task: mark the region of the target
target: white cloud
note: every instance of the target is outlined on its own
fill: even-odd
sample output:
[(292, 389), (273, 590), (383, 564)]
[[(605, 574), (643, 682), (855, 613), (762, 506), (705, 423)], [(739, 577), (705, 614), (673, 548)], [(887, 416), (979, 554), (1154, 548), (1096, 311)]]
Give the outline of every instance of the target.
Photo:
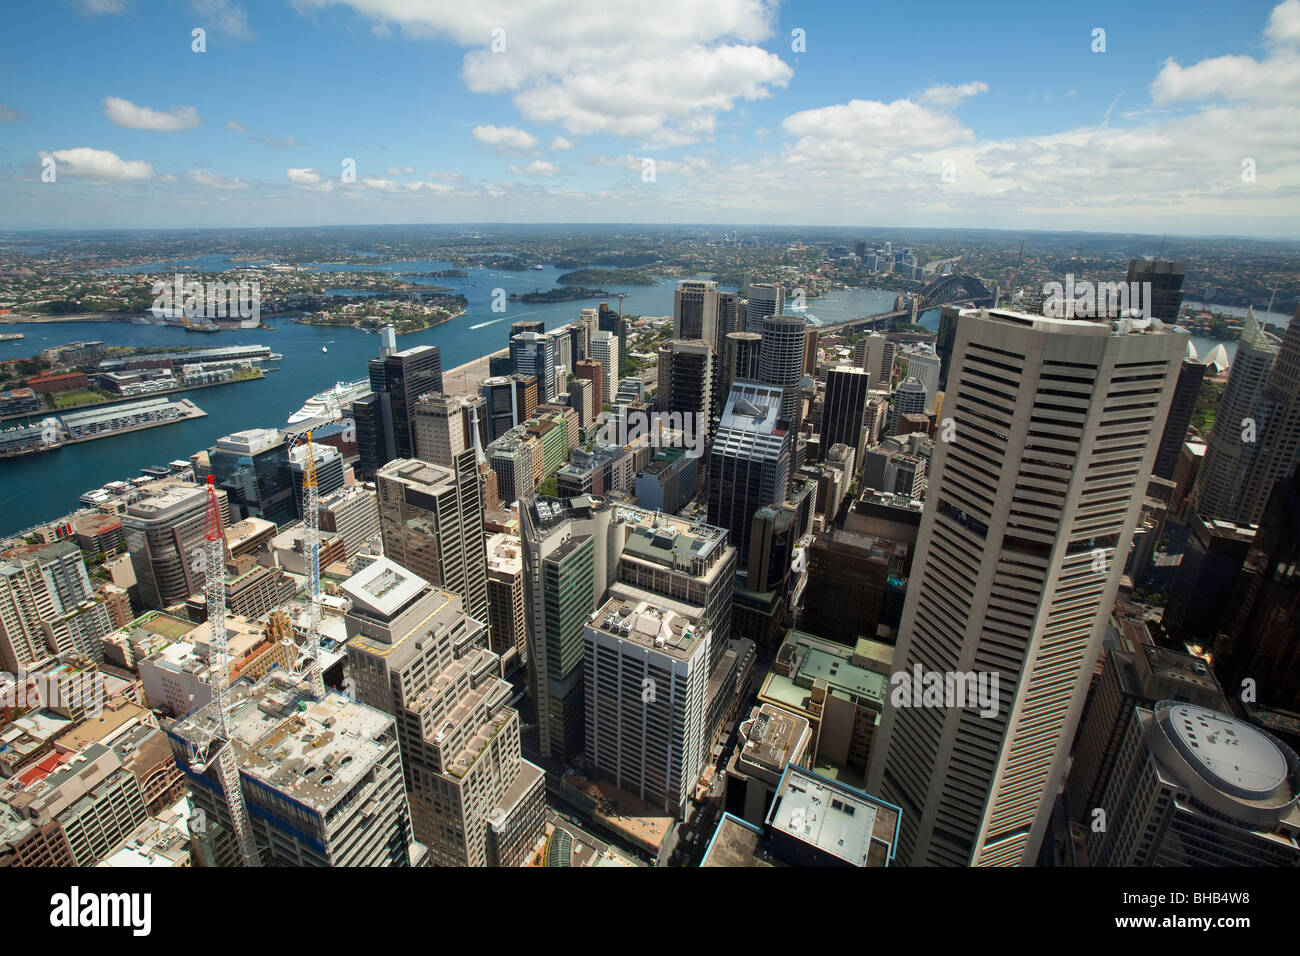
[(113, 152), (86, 147), (39, 153), (43, 160), (52, 156), (56, 164), (56, 176), (61, 177), (81, 178), (99, 181), (139, 181), (153, 178), (154, 170), (151, 164), (142, 160), (125, 161)]
[(391, 166), (386, 171), (386, 175), (392, 176), (401, 175), (410, 175), (414, 174), (414, 169), (410, 166), (403, 167)]
[(554, 151), (568, 150), (573, 148), (573, 142), (564, 136), (556, 136), (551, 144), (550, 149)]
[(465, 176), (456, 172), (447, 171), (430, 170), (426, 174), (429, 178), (451, 182), (462, 182), (466, 180)]
[(116, 125), (127, 128), (160, 131), (175, 131), (193, 128), (199, 124), (199, 116), (193, 106), (177, 106), (166, 112), (157, 111), (147, 107), (139, 106), (119, 97), (106, 97), (103, 102), (103, 111), (105, 116)]
[(252, 137), (251, 141), (274, 148), (290, 148), (300, 145), (299, 141), (292, 135), (280, 138), (269, 136), (259, 137)]
[(79, 0), (78, 4), (83, 11), (92, 15), (115, 14), (125, 11), (125, 0)]
[(199, 169), (187, 172), (186, 177), (190, 182), (196, 185), (217, 189), (242, 189), (247, 188), (249, 184), (243, 180), (214, 174), (206, 170)]
[(238, 122), (233, 120), (226, 123), (226, 128), (234, 131), (238, 133), (245, 134), (249, 132), (249, 129)]
[(364, 177), (360, 180), (362, 185), (371, 189), (386, 192), (404, 192), (409, 193), (425, 191), (440, 194), (453, 191), (453, 187), (443, 183), (434, 183), (422, 181), (400, 182), (385, 178), (375, 177)]
[(1285, 0), (1272, 11), (1265, 33), (1266, 39), (1272, 44), (1283, 45), (1300, 46), (1300, 0)]
[[(341, 1), (376, 22), (396, 24), (413, 37), (441, 36), (470, 49), (463, 58), (461, 74), (470, 91), (509, 94), (527, 121), (560, 124), (568, 134), (604, 133), (632, 137), (663, 145), (688, 143), (713, 133), (715, 114), (732, 109), (737, 100), (760, 99), (788, 83), (794, 71), (778, 57), (756, 45), (774, 34), (778, 5), (768, 0), (661, 0), (650, 6), (639, 0), (565, 0), (562, 16), (552, 4), (521, 4), (514, 0), (479, 0), (471, 5), (449, 0), (297, 0), (300, 7), (325, 7)], [(505, 30), (506, 51), (498, 54), (491, 49), (493, 29)]]
[(920, 98), (922, 103), (935, 106), (944, 109), (952, 109), (965, 100), (978, 94), (988, 92), (988, 84), (982, 81), (972, 81), (955, 86), (946, 84), (940, 84), (932, 86), (923, 92)]
[(190, 5), (191, 11), (202, 19), (200, 26), (216, 30), (229, 36), (244, 39), (253, 39), (253, 33), (247, 21), (246, 11), (240, 6), (225, 0), (191, 0)]
[(561, 168), (553, 163), (541, 160), (537, 160), (523, 167), (513, 164), (509, 165), (506, 170), (512, 174), (542, 177), (552, 177), (561, 174)]
[(296, 187), (320, 190), (331, 190), (334, 183), (313, 168), (287, 168), (285, 172), (290, 184)]
[(537, 144), (537, 138), (524, 130), (511, 126), (480, 125), (475, 127), (472, 132), (474, 139), (491, 149), (502, 151), (520, 151), (534, 148)]

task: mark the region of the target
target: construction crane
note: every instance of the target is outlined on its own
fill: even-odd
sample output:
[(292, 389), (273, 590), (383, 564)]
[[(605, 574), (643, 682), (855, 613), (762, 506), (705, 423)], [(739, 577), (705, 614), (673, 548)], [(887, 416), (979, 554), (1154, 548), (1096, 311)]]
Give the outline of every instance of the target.
[(206, 608), (210, 634), (211, 668), (214, 720), (204, 723), (195, 721), (188, 739), (191, 769), (200, 775), (215, 766), (228, 808), (232, 829), (243, 864), (250, 867), (260, 866), (260, 857), (254, 839), (230, 736), (228, 720), (229, 697), (228, 692), (230, 661), (228, 655), (224, 580), (225, 542), (213, 478), (209, 474), (205, 527), (204, 571)]
[(318, 700), (326, 696), (321, 663), (320, 636), (321, 604), (320, 599), (320, 541), (318, 485), (310, 429), (304, 435), (294, 439), (293, 448), (304, 448), (302, 501), (304, 528), (304, 557), (309, 580), (309, 602), (307, 635), (298, 657), (298, 670), (309, 682), (313, 696)]

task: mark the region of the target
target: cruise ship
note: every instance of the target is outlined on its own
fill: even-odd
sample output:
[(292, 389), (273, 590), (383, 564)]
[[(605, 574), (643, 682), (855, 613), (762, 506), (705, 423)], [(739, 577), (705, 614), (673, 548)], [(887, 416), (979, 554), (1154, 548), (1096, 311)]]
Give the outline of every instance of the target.
[(362, 397), (371, 391), (368, 378), (348, 383), (340, 382), (331, 388), (314, 396), (300, 409), (288, 418), (288, 424), (295, 424), (315, 418), (324, 417), (335, 419), (340, 417), (342, 406)]

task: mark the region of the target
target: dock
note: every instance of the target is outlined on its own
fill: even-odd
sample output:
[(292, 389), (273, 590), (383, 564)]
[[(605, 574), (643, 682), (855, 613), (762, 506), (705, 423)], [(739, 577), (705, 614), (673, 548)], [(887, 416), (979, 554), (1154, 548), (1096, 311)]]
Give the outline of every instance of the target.
[(75, 444), (203, 417), (208, 414), (188, 399), (171, 400), (166, 398), (156, 398), (138, 402), (64, 414), (58, 417), (63, 444)]

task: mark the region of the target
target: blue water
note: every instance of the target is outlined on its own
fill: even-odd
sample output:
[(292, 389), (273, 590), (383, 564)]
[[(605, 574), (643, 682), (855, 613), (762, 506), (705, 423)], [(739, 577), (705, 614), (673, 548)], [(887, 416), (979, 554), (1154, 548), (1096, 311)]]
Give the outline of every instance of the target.
[[(300, 325), (284, 317), (264, 317), (275, 329), (256, 329), (200, 335), (169, 327), (106, 322), (0, 324), (0, 332), (22, 332), (24, 340), (0, 343), (0, 360), (33, 355), (52, 346), (79, 340), (98, 340), (110, 345), (208, 347), (258, 343), (285, 356), (282, 362), (263, 363), (263, 368), (279, 367), (260, 381), (211, 387), (182, 393), (207, 413), (207, 417), (63, 448), (42, 456), (0, 462), (0, 534), (9, 534), (64, 515), (79, 507), (78, 496), (109, 481), (130, 479), (144, 467), (190, 457), (228, 433), (254, 427), (280, 427), (309, 397), (337, 382), (366, 378), (367, 360), (377, 354), (380, 336), (354, 329)], [(552, 288), (563, 270), (550, 267), (518, 273), (475, 268), (467, 278), (425, 278), (412, 281), (448, 287), (469, 300), (466, 314), (435, 328), (400, 336), (398, 346), (439, 345), (445, 371), (507, 347), (509, 323), (527, 318), (544, 320), (548, 329), (575, 320), (583, 307), (595, 307), (600, 300), (530, 305), (508, 301), (506, 313), (492, 313), (493, 289), (502, 288), (509, 294)], [(851, 290), (808, 301), (807, 314), (829, 323), (889, 309), (897, 293), (883, 290)], [(672, 315), (675, 280), (662, 280), (654, 286), (602, 286), (608, 293), (626, 292), (625, 313), (656, 316)], [(129, 273), (166, 272), (179, 266), (216, 271), (233, 267), (223, 254), (116, 271)], [(433, 272), (451, 267), (447, 262), (410, 262), (375, 266), (322, 266), (322, 273), (372, 269), (394, 272)]]

